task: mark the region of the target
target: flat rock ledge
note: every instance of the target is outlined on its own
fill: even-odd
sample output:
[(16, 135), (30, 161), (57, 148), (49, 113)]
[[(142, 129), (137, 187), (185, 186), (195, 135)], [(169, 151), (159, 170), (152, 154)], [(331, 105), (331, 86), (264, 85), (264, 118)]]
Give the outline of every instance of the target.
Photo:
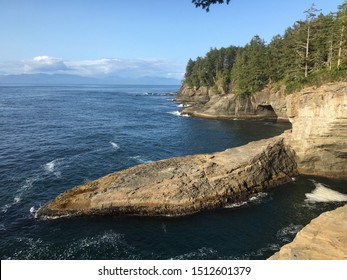
[(294, 240), (290, 243), (282, 247), (279, 251), (269, 258), (269, 260), (347, 260), (347, 203), (345, 206), (337, 208), (336, 210), (326, 212), (314, 219), (306, 226), (302, 230), (298, 232)]
[(140, 165), (122, 171), (116, 172), (66, 191), (38, 210), (37, 214), (38, 218), (53, 218), (71, 216), (94, 215), (131, 215), (154, 216), (176, 216), (190, 214), (204, 210), (224, 207), (233, 203), (243, 201), (270, 188), (291, 180), (291, 177), (297, 175), (297, 168), (293, 152), (285, 140), (288, 135), (288, 131), (281, 135), (273, 138), (252, 142), (246, 145), (211, 154), (203, 154), (172, 158)]

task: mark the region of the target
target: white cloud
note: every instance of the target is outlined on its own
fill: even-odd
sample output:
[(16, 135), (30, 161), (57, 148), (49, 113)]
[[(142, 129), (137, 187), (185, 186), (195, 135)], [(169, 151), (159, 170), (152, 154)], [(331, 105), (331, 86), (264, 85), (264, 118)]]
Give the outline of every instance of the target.
[(25, 73), (52, 73), (63, 72), (69, 70), (69, 69), (66, 65), (62, 59), (53, 57), (45, 56), (36, 56), (38, 57), (34, 57), (31, 61), (24, 62), (23, 69)]
[(167, 77), (181, 79), (183, 76), (183, 69), (186, 66), (164, 60), (158, 59), (129, 59), (105, 58), (90, 60), (86, 60), (70, 61), (44, 55), (42, 56), (38, 56), (26, 61), (12, 61), (0, 62), (0, 74), (45, 73), (53, 74), (54, 73), (62, 73), (79, 75), (84, 76), (111, 76), (134, 77), (152, 76), (163, 77)]

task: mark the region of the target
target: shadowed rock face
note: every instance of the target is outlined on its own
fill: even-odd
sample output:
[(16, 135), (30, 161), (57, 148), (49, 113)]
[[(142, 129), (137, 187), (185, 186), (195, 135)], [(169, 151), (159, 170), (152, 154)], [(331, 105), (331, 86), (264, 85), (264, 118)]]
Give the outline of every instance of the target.
[(225, 206), (231, 203), (244, 200), (257, 193), (290, 180), (290, 177), (296, 174), (296, 165), (292, 151), (285, 143), (285, 134), (280, 136), (265, 140), (250, 143), (244, 146), (212, 154), (204, 154), (173, 158), (136, 166), (125, 170), (113, 173), (65, 192), (49, 203), (43, 206), (38, 212), (38, 217), (57, 217), (79, 215), (107, 214), (118, 215), (182, 215), (189, 214), (203, 210)]
[(282, 247), (279, 251), (268, 259), (272, 260), (347, 260), (347, 205), (346, 205), (333, 211), (326, 212), (314, 219), (298, 233), (292, 242)]

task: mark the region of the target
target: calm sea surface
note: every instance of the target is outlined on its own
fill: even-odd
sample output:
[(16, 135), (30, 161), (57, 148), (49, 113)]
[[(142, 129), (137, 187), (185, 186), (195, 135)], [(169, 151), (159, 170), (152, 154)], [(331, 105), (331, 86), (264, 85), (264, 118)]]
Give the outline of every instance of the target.
[[(321, 212), (336, 208), (344, 203), (329, 200), (329, 193), (334, 190), (344, 194), (346, 182), (341, 181), (299, 176), (296, 180), (242, 204), (226, 208), (178, 218), (160, 217), (103, 217), (44, 220), (35, 219), (35, 213), (39, 207), (62, 192), (80, 184), (115, 171), (151, 161), (182, 155), (213, 152), (280, 134), (284, 130), (290, 128), (289, 124), (254, 121), (206, 120), (178, 115), (180, 104), (173, 102), (170, 93), (179, 90), (174, 86), (0, 86), (0, 259), (265, 259), (294, 237), (295, 233)], [(316, 189), (327, 193), (327, 201), (319, 202), (313, 198)], [(311, 200), (307, 200), (306, 195), (312, 193)]]

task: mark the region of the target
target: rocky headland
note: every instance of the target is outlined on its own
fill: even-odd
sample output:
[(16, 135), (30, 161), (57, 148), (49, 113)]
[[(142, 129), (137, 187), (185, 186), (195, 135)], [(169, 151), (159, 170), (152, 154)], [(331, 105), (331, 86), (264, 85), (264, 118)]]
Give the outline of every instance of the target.
[(185, 215), (208, 209), (223, 207), (235, 202), (242, 201), (258, 193), (288, 181), (293, 176), (297, 174), (296, 164), (293, 152), (285, 142), (286, 132), (282, 136), (250, 143), (244, 146), (225, 150), (225, 151), (212, 154), (204, 154), (173, 158), (136, 166), (125, 170), (113, 173), (101, 178), (76, 187), (60, 195), (51, 202), (42, 207), (37, 213), (39, 217), (55, 217), (85, 215), (97, 215), (101, 214), (108, 215)]

